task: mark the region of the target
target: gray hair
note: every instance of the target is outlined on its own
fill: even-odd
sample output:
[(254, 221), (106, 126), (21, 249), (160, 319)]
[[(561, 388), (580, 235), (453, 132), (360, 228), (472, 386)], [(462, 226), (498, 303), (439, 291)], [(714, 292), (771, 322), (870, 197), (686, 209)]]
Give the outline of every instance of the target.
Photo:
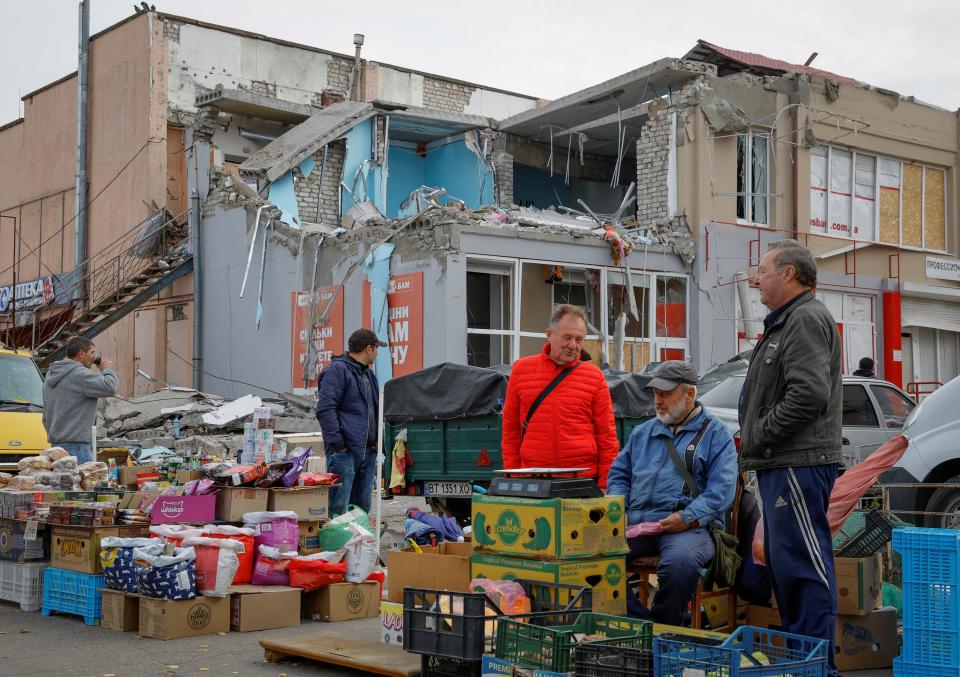
[(563, 317), (570, 315), (581, 319), (584, 323), (585, 327), (589, 327), (589, 321), (585, 312), (581, 307), (570, 304), (561, 304), (555, 307), (551, 315), (549, 323), (551, 327), (555, 328)]
[(680, 386), (684, 388), (684, 395), (692, 391), (693, 393), (694, 399), (696, 399), (698, 392), (698, 388), (696, 385), (688, 384), (680, 384)]
[(776, 251), (776, 266), (779, 271), (790, 265), (795, 268), (795, 279), (802, 285), (813, 288), (817, 287), (817, 268), (813, 255), (808, 249), (792, 239), (782, 239), (771, 242), (768, 246), (768, 251)]

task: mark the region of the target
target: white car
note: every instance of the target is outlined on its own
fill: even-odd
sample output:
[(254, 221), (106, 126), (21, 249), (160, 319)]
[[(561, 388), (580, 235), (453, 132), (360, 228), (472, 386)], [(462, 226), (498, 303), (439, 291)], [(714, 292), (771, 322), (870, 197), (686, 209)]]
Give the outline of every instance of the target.
[[(843, 434), (843, 465), (848, 468), (860, 462), (882, 444), (901, 431), (907, 419), (916, 406), (915, 402), (904, 392), (891, 383), (879, 379), (845, 376), (843, 380), (843, 412), (842, 416)], [(746, 364), (744, 360), (742, 370), (718, 381), (709, 379), (709, 375), (704, 376), (709, 388), (697, 398), (708, 410), (725, 424), (735, 437), (739, 432), (738, 412), (740, 395), (745, 377)]]
[[(924, 399), (913, 411), (907, 420), (902, 432), (909, 439), (909, 446), (899, 462), (880, 477), (880, 484), (955, 484), (959, 486), (923, 487), (890, 487), (890, 508), (899, 518), (925, 526), (956, 529), (960, 528), (960, 403), (960, 376), (945, 384)], [(942, 513), (920, 516), (919, 512)]]

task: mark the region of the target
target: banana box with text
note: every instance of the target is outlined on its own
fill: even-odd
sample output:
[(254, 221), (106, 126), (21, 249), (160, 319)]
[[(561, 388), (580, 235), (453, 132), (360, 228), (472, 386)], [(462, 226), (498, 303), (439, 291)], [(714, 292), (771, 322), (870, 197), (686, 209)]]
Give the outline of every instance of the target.
[(543, 558), (582, 558), (626, 553), (624, 498), (618, 496), (578, 499), (536, 499), (474, 494), (472, 498), (473, 536), (475, 548), (520, 557)]
[(626, 559), (624, 555), (573, 560), (536, 560), (492, 554), (474, 552), (471, 559), (471, 577), (495, 580), (510, 580), (521, 579), (573, 585), (592, 588), (593, 608), (595, 612), (621, 616), (627, 612), (626, 589)]

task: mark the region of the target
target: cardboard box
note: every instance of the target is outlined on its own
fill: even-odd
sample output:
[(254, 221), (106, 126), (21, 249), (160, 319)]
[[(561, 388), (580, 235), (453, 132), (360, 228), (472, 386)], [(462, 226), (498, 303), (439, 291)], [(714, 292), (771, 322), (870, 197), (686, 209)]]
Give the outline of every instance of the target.
[(50, 557), (51, 532), (43, 522), (38, 523), (36, 538), (25, 540), (27, 522), (10, 519), (0, 519), (0, 559), (19, 563), (47, 561)]
[(381, 627), (381, 639), (385, 644), (403, 647), (403, 604), (401, 603), (386, 601), (381, 601), (380, 605)]
[(216, 496), (212, 494), (206, 495), (184, 496), (159, 496), (154, 503), (151, 512), (151, 520), (152, 524), (175, 523), (195, 523), (204, 524), (213, 521), (215, 516)]
[(321, 522), (317, 521), (300, 521), (298, 524), (299, 533), (297, 550), (299, 554), (304, 555), (320, 552), (319, 543), (319, 533)]
[[(865, 615), (838, 615), (835, 635), (836, 646), (835, 659), (838, 669), (845, 672), (866, 669), (889, 669), (900, 650), (897, 629), (896, 608), (886, 607), (871, 612)], [(746, 623), (756, 627), (782, 630), (779, 612), (776, 608), (748, 605), (747, 610)]]
[(418, 553), (410, 549), (391, 551), (387, 553), (388, 575), (388, 600), (403, 603), (403, 587), (458, 591), (467, 591), (471, 580), (471, 565), (470, 558), (473, 552), (473, 543), (444, 542), (435, 547), (422, 547), (423, 553)]
[(584, 499), (533, 499), (502, 496), (474, 495), (472, 501), (474, 537), (477, 549), (520, 557), (555, 558), (583, 558), (601, 555), (626, 554), (624, 498), (618, 496)]
[(326, 459), (322, 451), (318, 452), (316, 446), (313, 449), (313, 454), (307, 459), (304, 471), (310, 473), (314, 473), (321, 474), (326, 472)]
[(835, 558), (836, 578), (838, 601), (838, 615), (865, 615), (882, 605), (882, 564), (881, 553), (865, 558)]
[(217, 520), (229, 522), (242, 522), (244, 513), (267, 511), (269, 489), (240, 487), (221, 487), (217, 493), (215, 514)]
[(152, 466), (124, 466), (118, 467), (118, 483), (124, 485), (135, 487), (138, 486), (138, 477), (142, 476), (149, 477), (148, 481), (154, 481), (159, 479), (159, 473), (157, 468)]
[(230, 631), (230, 597), (221, 598), (200, 596), (193, 599), (174, 601), (144, 597), (140, 597), (138, 634), (143, 637), (162, 639), (173, 639), (213, 634)]
[(301, 590), (285, 586), (270, 586), (236, 585), (230, 587), (230, 626), (233, 631), (246, 632), (296, 626), (300, 624)]
[(71, 526), (51, 525), (51, 553), (50, 562), (51, 566), (83, 573), (97, 574), (102, 572), (100, 561), (100, 542), (103, 537), (111, 536), (130, 537), (148, 536), (149, 529), (147, 525), (85, 527), (81, 526)]
[(200, 480), (204, 478), (202, 471), (198, 470), (178, 470), (175, 477), (176, 483), (182, 485), (195, 480)]
[(300, 520), (307, 521), (313, 521), (325, 519), (329, 516), (329, 486), (313, 486), (309, 487), (277, 488), (269, 488), (269, 494), (267, 510), (274, 511), (288, 510), (295, 512)]
[[(512, 579), (526, 579), (592, 587), (593, 593), (593, 607), (596, 612), (617, 615), (625, 615), (627, 611), (625, 561), (625, 556), (601, 557), (588, 559), (555, 561), (534, 560), (475, 552), (472, 557), (472, 578), (488, 578), (493, 580)], [(393, 572), (388, 566), (391, 597), (394, 588)]]
[(139, 624), (139, 596), (107, 588), (103, 588), (102, 593), (102, 610), (101, 627), (117, 631), (125, 632), (138, 630)]
[(303, 593), (301, 604), (301, 616), (308, 619), (333, 622), (375, 617), (379, 614), (378, 594), (379, 584), (375, 581), (367, 581), (359, 584), (349, 583), (337, 583), (312, 591)]

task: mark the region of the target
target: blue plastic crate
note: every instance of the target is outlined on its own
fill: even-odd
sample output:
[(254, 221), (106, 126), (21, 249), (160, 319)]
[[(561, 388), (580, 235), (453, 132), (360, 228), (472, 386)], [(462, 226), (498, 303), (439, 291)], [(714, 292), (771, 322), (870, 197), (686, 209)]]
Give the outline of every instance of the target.
[(742, 626), (721, 643), (712, 645), (698, 643), (697, 639), (688, 637), (673, 639), (661, 637), (654, 638), (654, 674), (660, 677), (683, 677), (686, 670), (715, 677), (773, 677), (788, 674), (794, 677), (826, 677), (828, 641), (750, 626)]
[(102, 616), (102, 590), (105, 586), (103, 574), (85, 574), (51, 567), (44, 569), (42, 615), (48, 616), (55, 612), (63, 612), (83, 616), (86, 625), (96, 625)]
[(895, 657), (893, 663), (893, 673), (894, 677), (957, 677), (960, 672), (957, 667), (944, 667), (913, 663), (908, 662), (902, 657)]
[(952, 668), (957, 675), (960, 664), (960, 532), (954, 530), (910, 528), (893, 530), (893, 547), (902, 555), (903, 587), (903, 648), (901, 654), (904, 664)]

